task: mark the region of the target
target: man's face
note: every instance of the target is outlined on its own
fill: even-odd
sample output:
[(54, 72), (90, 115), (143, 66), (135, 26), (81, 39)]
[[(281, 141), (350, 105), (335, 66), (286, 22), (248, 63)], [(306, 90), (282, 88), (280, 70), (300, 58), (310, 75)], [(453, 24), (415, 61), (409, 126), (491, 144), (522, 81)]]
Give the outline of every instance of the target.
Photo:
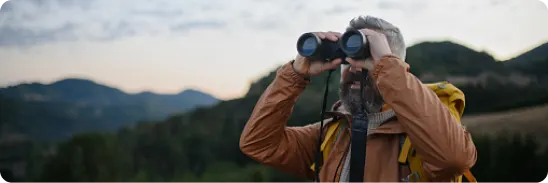
[[(350, 113), (355, 114), (361, 109), (360, 86), (361, 78), (364, 77), (362, 72), (360, 69), (354, 68), (349, 65), (342, 65), (341, 70), (340, 97), (344, 106)], [(364, 93), (363, 98), (365, 101), (366, 114), (367, 113), (379, 112), (383, 104), (382, 97), (375, 86), (371, 77), (366, 77), (364, 85)]]

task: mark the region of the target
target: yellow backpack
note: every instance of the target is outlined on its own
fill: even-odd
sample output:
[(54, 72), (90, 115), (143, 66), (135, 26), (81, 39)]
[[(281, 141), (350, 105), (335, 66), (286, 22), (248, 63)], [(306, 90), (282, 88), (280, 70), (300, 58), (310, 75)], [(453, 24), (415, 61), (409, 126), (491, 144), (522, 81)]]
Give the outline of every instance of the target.
[[(441, 101), (443, 103), (449, 108), (451, 113), (457, 120), (461, 126), (461, 118), (464, 111), (465, 99), (463, 92), (454, 86), (445, 81), (436, 83), (426, 84), (426, 86), (433, 90)], [(425, 176), (421, 176), (424, 174), (422, 167), (422, 161), (419, 156), (415, 153), (415, 150), (412, 146), (409, 138), (406, 136), (400, 152), (398, 162), (403, 164), (408, 163), (411, 173), (408, 177), (410, 182), (428, 182), (428, 180)], [(323, 159), (326, 159), (332, 147), (326, 144), (332, 144), (339, 134), (335, 135), (335, 132), (338, 132), (342, 127), (340, 122), (334, 122), (336, 123), (331, 123), (326, 133), (325, 138), (321, 146), (321, 150), (323, 153)], [(477, 182), (475, 178), (468, 169), (463, 175), (467, 178), (469, 182)], [(462, 175), (460, 175), (455, 177), (456, 182), (462, 182)], [(314, 164), (312, 164), (311, 169), (314, 170)]]

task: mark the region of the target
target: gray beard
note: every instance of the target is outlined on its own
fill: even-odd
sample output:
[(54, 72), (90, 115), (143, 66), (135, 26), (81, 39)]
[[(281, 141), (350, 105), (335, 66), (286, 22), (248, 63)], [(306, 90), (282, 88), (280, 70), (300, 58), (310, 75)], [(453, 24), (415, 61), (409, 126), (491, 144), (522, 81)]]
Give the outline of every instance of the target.
[[(360, 88), (355, 89), (351, 89), (349, 85), (341, 85), (339, 95), (343, 106), (352, 114), (356, 114), (360, 112), (362, 101), (360, 95)], [(380, 112), (384, 103), (383, 99), (381, 95), (378, 90), (375, 90), (372, 86), (373, 83), (370, 81), (366, 81), (364, 88), (364, 93), (365, 111), (362, 111), (363, 113), (368, 114)]]

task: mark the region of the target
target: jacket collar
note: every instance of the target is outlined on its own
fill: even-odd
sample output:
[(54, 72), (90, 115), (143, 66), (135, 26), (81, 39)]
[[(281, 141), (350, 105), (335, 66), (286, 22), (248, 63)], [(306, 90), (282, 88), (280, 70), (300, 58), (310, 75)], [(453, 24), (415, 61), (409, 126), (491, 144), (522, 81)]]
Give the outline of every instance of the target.
[[(346, 124), (348, 124), (346, 128), (350, 132), (352, 118), (352, 114), (347, 110), (343, 107), (341, 99), (334, 104), (330, 110), (325, 112), (327, 118), (328, 117), (332, 117), (334, 121), (341, 120)], [(399, 122), (396, 117), (395, 117), (382, 124), (382, 125), (372, 131), (370, 134), (393, 134), (404, 133), (404, 132), (403, 128)], [(383, 106), (381, 111), (387, 111), (392, 109), (390, 106), (385, 104)]]

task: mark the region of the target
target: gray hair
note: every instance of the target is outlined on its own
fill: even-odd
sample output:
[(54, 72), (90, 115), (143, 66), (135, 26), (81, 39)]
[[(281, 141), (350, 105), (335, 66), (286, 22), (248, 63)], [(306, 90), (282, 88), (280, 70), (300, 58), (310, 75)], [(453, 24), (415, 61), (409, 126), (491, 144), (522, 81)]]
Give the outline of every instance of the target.
[(388, 43), (390, 48), (393, 53), (398, 56), (404, 61), (406, 56), (406, 47), (405, 42), (403, 36), (398, 28), (392, 24), (380, 18), (369, 16), (359, 16), (354, 18), (350, 21), (349, 25), (346, 30), (357, 30), (366, 28), (379, 31), (384, 34), (387, 38)]

